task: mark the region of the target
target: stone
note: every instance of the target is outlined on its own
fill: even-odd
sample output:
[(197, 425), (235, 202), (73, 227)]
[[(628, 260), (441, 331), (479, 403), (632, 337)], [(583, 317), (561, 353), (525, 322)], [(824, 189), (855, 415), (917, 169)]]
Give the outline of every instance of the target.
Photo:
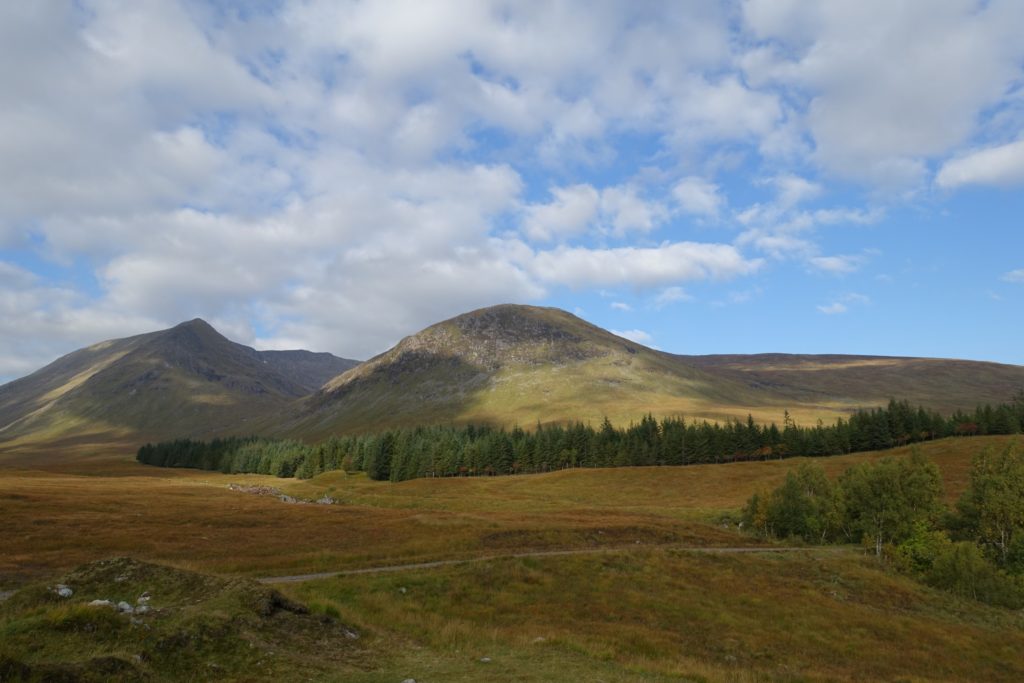
[(122, 601), (117, 604), (118, 610), (122, 613), (128, 614), (132, 614), (134, 612), (134, 608), (128, 602)]
[(491, 658), (487, 657), (483, 657), (478, 660), (482, 663), (491, 663)]
[(69, 586), (62, 584), (58, 584), (55, 589), (55, 591), (59, 597), (64, 598), (70, 598), (73, 594), (73, 590)]
[(97, 599), (90, 602), (88, 606), (97, 607), (108, 607), (112, 608), (116, 606), (109, 600), (103, 599)]

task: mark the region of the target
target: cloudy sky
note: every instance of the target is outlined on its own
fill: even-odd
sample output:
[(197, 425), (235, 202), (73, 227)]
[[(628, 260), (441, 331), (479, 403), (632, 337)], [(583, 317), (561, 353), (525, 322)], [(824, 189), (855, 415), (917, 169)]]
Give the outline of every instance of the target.
[(310, 2), (40, 0), (0, 3), (0, 381), (20, 376), (79, 346), (203, 317), (234, 339), (261, 348), (309, 348), (365, 359), (432, 322), (481, 306), (509, 302), (559, 306), (639, 341), (673, 352), (865, 353), (962, 357), (1024, 364), (1024, 3), (1014, 0), (645, 2), (455, 1)]

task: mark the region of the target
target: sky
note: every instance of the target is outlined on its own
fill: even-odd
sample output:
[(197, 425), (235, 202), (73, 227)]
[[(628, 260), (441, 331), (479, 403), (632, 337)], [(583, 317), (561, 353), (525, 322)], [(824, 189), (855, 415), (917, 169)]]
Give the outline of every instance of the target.
[(262, 2), (41, 0), (0, 3), (0, 382), (23, 375), (78, 347), (203, 317), (233, 340), (260, 348), (306, 348), (364, 360), (434, 322), (480, 307), (509, 302), (559, 307), (638, 342), (676, 353), (844, 353), (968, 358), (1024, 364), (1024, 4), (1016, 0), (926, 0), (655, 2), (438, 0)]

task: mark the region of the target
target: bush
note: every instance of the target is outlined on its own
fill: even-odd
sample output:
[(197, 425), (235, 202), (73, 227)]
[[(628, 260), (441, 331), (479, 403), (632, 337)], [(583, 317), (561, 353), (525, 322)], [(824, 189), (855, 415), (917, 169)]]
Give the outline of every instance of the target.
[(843, 515), (842, 504), (835, 488), (818, 465), (802, 464), (796, 471), (788, 473), (784, 483), (777, 489), (769, 493), (755, 494), (749, 501), (743, 513), (744, 526), (751, 528), (765, 536), (783, 538), (797, 537), (811, 543), (822, 543), (835, 538), (840, 527)]
[(891, 558), (898, 569), (922, 577), (931, 571), (937, 558), (941, 555), (949, 552), (952, 542), (947, 534), (943, 531), (930, 529), (926, 523), (918, 522), (909, 537), (894, 549)]
[(979, 546), (970, 542), (962, 541), (948, 544), (936, 555), (931, 567), (925, 574), (925, 581), (930, 585), (953, 593), (960, 596), (1014, 609), (1024, 606), (1024, 586), (1020, 580), (1007, 574), (999, 569), (987, 559)]

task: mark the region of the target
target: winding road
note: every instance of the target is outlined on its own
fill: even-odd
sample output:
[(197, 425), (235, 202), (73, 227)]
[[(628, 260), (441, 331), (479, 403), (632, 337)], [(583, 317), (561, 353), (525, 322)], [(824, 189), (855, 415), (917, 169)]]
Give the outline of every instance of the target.
[(661, 549), (710, 554), (767, 553), (802, 552), (833, 552), (850, 550), (842, 547), (738, 547), (631, 545), (626, 546), (580, 549), (536, 551), (528, 551), (513, 553), (395, 565), (389, 565), (316, 573), (258, 578), (257, 581), (267, 584), (296, 583), (334, 577), (409, 571), (508, 559), (556, 557), (618, 553), (638, 550)]

